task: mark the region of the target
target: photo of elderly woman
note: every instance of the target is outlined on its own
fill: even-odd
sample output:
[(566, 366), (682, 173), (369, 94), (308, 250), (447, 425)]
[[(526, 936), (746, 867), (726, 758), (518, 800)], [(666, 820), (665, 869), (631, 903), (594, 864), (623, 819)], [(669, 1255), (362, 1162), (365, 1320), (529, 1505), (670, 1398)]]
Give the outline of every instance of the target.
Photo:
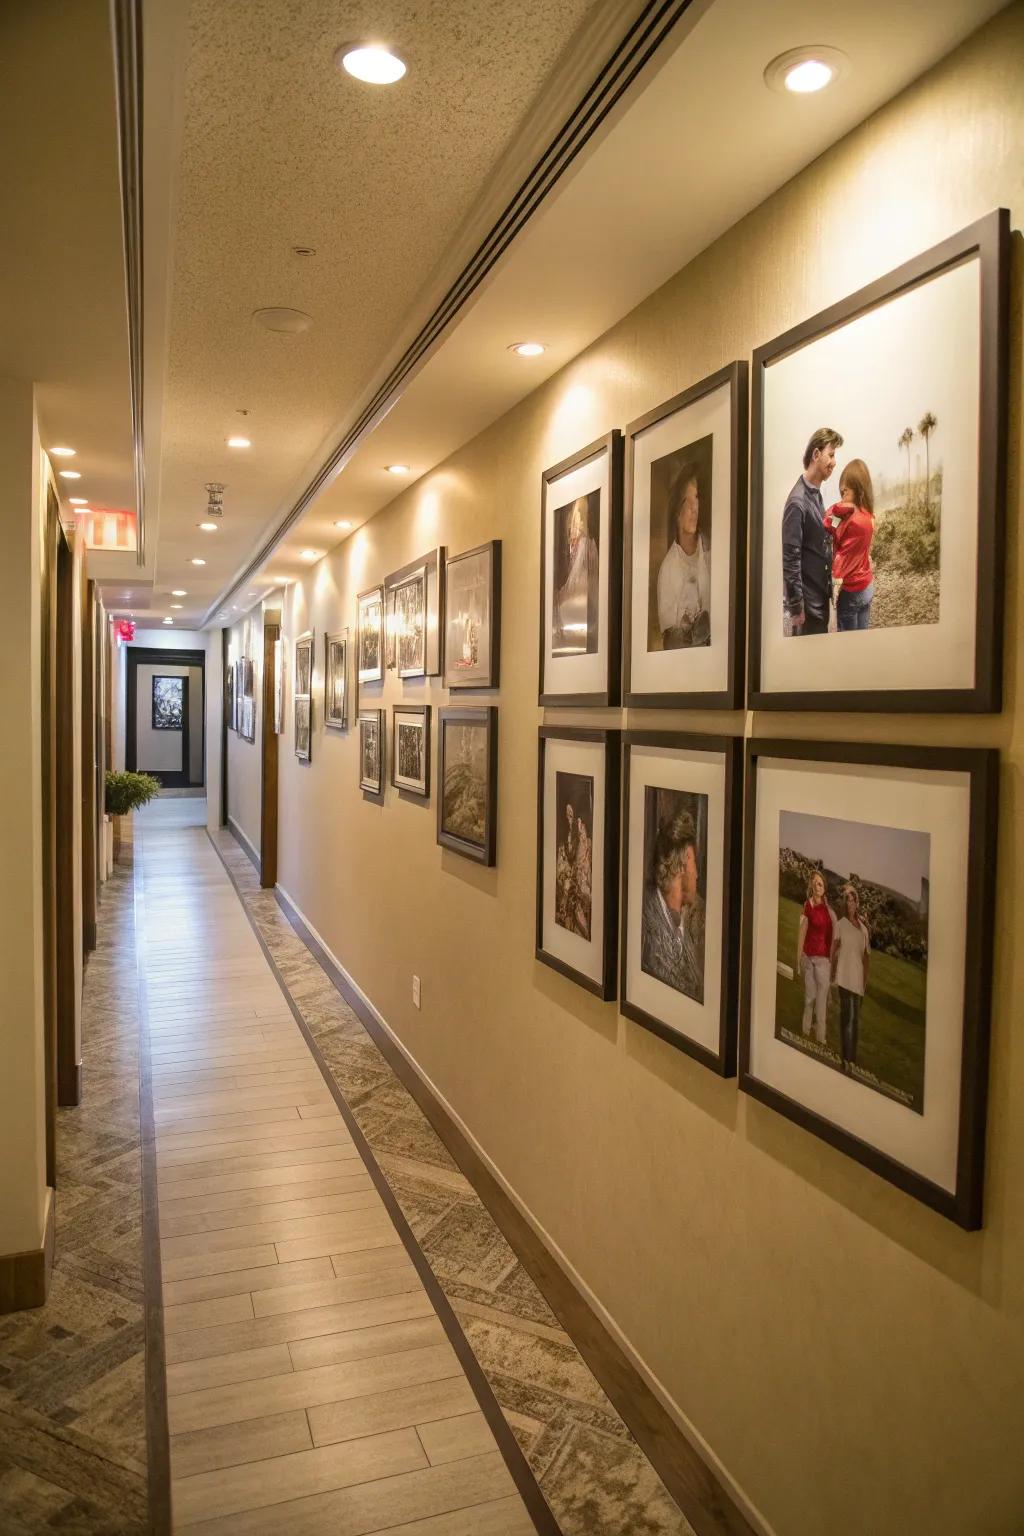
[(713, 436), (709, 435), (651, 462), (648, 622), (648, 652), (710, 645), (712, 458)]
[(779, 882), (775, 1038), (916, 1112), (923, 1113), (928, 944), (930, 837), (925, 833), (786, 811), (779, 816)]

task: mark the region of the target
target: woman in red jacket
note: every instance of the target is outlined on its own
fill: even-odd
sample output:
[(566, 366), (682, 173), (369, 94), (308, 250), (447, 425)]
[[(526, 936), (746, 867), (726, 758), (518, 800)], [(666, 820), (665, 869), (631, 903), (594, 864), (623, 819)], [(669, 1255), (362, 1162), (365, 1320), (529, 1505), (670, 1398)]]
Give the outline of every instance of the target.
[(862, 460), (854, 459), (842, 471), (840, 477), (840, 500), (827, 510), (825, 522), (832, 532), (834, 551), (832, 573), (834, 581), (842, 583), (836, 601), (837, 627), (839, 631), (865, 630), (869, 627), (871, 605), (874, 595), (874, 572), (870, 554), (875, 526), (873, 489), (869, 470)]

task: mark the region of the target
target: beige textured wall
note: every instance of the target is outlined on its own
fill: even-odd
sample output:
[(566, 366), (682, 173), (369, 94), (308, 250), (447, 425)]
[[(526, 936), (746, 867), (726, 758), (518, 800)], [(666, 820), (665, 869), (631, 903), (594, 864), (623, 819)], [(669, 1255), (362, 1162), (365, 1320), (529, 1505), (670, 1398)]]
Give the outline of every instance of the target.
[[(967, 1235), (533, 961), (539, 476), (542, 469), (999, 205), (1024, 207), (1024, 6), (1018, 4), (757, 210), (534, 395), (405, 494), (288, 592), (285, 636), (316, 628), (315, 725), (311, 766), (296, 763), (289, 721), (281, 750), (280, 881), (362, 987), (721, 1463), (781, 1536), (1007, 1536), (1024, 1528), (1024, 1125), (1023, 948), (1013, 932), (1024, 841), (1018, 816), (1023, 749), (1020, 689), (1020, 234), (1015, 235), (1014, 370), (1009, 524), (1006, 711), (997, 719), (761, 715), (753, 728), (782, 735), (998, 745), (1004, 754), (986, 1228)], [(435, 804), (365, 803), (357, 789), (357, 737), (322, 730), (323, 629), (355, 623), (355, 592), (439, 541), (458, 551), (492, 536), (505, 541), (497, 869), (483, 870), (435, 847)], [(744, 716), (631, 712), (629, 724), (743, 731)], [(407, 684), (404, 697), (445, 703), (443, 690)], [(563, 720), (618, 722), (622, 715), (561, 711)], [(411, 973), (423, 978), (423, 1012), (411, 1007)], [(389, 708), (404, 692), (392, 677), (383, 694)]]

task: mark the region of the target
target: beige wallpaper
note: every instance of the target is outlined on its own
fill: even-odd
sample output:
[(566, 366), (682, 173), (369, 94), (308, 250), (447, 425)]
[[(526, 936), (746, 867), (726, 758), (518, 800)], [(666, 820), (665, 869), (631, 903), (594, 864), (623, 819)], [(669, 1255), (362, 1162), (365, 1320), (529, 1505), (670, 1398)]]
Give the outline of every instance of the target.
[[(1014, 363), (1009, 524), (1006, 711), (996, 719), (738, 715), (548, 711), (549, 720), (933, 743), (997, 744), (1004, 754), (986, 1228), (968, 1235), (741, 1093), (533, 960), (540, 471), (1001, 204), (1019, 217), (1024, 197), (1024, 7), (1018, 3), (902, 97), (780, 191), (544, 387), (404, 495), (289, 590), (284, 633), (317, 632), (312, 764), (295, 761), (289, 720), (281, 745), (280, 881), (381, 1013), (703, 1442), (773, 1527), (785, 1536), (972, 1536), (1020, 1531), (1024, 1508), (1024, 1136), (1023, 947), (1014, 939), (1016, 898), (1024, 845), (1017, 814), (1022, 756), (1019, 653), (1020, 234), (1015, 235)], [(435, 803), (365, 802), (358, 791), (357, 736), (322, 729), (323, 630), (355, 624), (355, 593), (439, 542), (457, 552), (493, 536), (503, 539), (504, 584), (497, 869), (481, 869), (435, 846)], [(230, 739), (233, 808), (249, 799), (249, 749)], [(400, 683), (390, 675), (383, 702), (448, 700), (440, 686)], [(412, 973), (422, 978), (422, 1012), (411, 1006)]]

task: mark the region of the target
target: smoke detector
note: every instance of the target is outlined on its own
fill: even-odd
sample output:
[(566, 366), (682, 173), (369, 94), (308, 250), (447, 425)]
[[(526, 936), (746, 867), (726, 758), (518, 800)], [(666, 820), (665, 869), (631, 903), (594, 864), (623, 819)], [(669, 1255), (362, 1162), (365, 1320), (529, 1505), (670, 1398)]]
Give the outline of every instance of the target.
[(208, 501), (206, 511), (206, 516), (220, 518), (223, 513), (223, 498), (225, 487), (224, 483), (214, 482), (209, 482), (204, 487), (208, 495)]

